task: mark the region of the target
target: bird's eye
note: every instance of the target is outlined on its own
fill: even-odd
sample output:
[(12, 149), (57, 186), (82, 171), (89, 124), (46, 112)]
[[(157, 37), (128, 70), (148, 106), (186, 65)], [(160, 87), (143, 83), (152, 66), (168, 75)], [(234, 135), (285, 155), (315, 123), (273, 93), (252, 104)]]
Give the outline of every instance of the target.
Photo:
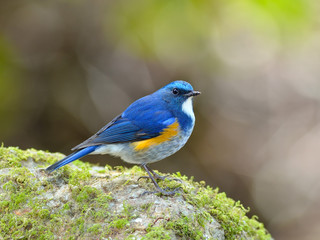
[(176, 88), (175, 87), (172, 91), (173, 94), (175, 95), (179, 94), (179, 90)]

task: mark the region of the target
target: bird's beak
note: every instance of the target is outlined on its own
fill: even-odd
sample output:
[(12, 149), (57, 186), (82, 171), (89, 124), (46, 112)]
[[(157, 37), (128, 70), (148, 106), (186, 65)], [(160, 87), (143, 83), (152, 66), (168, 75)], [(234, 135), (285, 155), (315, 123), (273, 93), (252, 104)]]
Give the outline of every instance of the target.
[(184, 95), (188, 97), (200, 95), (202, 93), (198, 91), (191, 91), (189, 92)]

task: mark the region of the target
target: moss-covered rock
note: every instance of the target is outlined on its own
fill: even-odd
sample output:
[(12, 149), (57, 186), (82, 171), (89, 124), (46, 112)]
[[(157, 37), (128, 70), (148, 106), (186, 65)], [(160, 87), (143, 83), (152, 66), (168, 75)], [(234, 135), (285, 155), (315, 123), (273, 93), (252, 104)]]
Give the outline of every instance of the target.
[(112, 169), (109, 165), (104, 168), (77, 161), (56, 171), (49, 175), (44, 171), (45, 167), (64, 157), (62, 154), (39, 151), (33, 149), (23, 150), (13, 147), (6, 148), (2, 146), (0, 150), (0, 239), (272, 239), (262, 224), (258, 222), (256, 217), (250, 218), (246, 216), (247, 210), (238, 202), (226, 197), (225, 193), (220, 193), (206, 185), (202, 182), (198, 183), (178, 173), (172, 176), (179, 179), (183, 182), (171, 181), (163, 181), (159, 183), (163, 187), (181, 187), (181, 191), (171, 197), (152, 194), (142, 194), (146, 191), (154, 191), (154, 186), (150, 181), (143, 179), (138, 181), (139, 177), (145, 174), (139, 167), (135, 166), (130, 169), (119, 167)]

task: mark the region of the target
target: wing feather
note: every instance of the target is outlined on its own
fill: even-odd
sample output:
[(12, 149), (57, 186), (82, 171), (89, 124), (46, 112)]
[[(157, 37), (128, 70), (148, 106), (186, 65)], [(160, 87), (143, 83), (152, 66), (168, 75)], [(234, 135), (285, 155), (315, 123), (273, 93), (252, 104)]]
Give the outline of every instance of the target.
[(176, 120), (176, 118), (160, 104), (155, 105), (148, 99), (149, 95), (133, 103), (127, 110), (107, 124), (91, 137), (82, 143), (73, 148), (72, 150), (78, 150), (90, 146), (94, 146), (104, 144), (131, 142), (139, 141), (148, 139), (159, 136), (162, 131)]

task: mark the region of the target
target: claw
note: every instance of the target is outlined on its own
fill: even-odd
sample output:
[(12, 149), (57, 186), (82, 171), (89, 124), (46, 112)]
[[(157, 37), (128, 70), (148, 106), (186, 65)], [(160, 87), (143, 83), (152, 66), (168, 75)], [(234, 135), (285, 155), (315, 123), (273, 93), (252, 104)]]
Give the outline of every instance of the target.
[[(164, 189), (160, 188), (160, 187), (157, 183), (156, 179), (166, 180), (165, 179), (169, 176), (161, 176), (157, 174), (145, 164), (142, 164), (142, 165), (148, 174), (150, 176), (142, 176), (138, 178), (138, 182), (141, 178), (147, 178), (151, 179), (155, 186), (157, 190), (155, 191), (147, 191), (141, 194), (141, 196), (148, 194), (160, 193), (163, 195), (168, 195), (166, 196), (174, 195), (177, 191), (181, 189), (181, 187), (175, 188), (175, 189), (171, 191), (166, 191), (171, 188), (168, 188), (168, 187)], [(171, 180), (173, 180), (181, 182), (181, 180), (176, 178), (172, 179), (168, 178)]]
[(141, 194), (141, 196), (143, 196), (147, 194), (152, 194), (161, 193), (162, 195), (169, 196), (175, 195), (175, 193), (176, 193), (181, 189), (183, 188), (179, 187), (178, 187), (171, 191), (165, 191), (171, 188), (168, 187), (164, 189), (159, 188), (161, 189), (158, 189), (158, 191), (146, 191)]
[[(154, 176), (155, 179), (159, 179), (162, 180), (168, 179), (170, 181), (174, 180), (175, 181), (182, 183), (182, 180), (177, 178), (172, 178), (168, 176), (163, 176), (157, 175), (159, 176)], [(150, 179), (150, 177), (148, 176), (142, 176), (138, 178), (138, 182), (141, 178), (145, 178)]]
[(137, 181), (139, 181), (141, 179), (146, 179), (144, 178), (149, 179), (151, 178), (148, 176), (140, 176)]
[[(165, 176), (161, 176), (156, 173), (152, 171), (154, 179), (158, 179), (163, 180), (167, 179), (171, 181), (172, 180), (182, 183), (182, 180), (177, 178), (170, 178), (169, 175)], [(138, 179), (138, 181), (143, 178), (144, 179), (151, 179), (150, 176), (140, 176)]]

